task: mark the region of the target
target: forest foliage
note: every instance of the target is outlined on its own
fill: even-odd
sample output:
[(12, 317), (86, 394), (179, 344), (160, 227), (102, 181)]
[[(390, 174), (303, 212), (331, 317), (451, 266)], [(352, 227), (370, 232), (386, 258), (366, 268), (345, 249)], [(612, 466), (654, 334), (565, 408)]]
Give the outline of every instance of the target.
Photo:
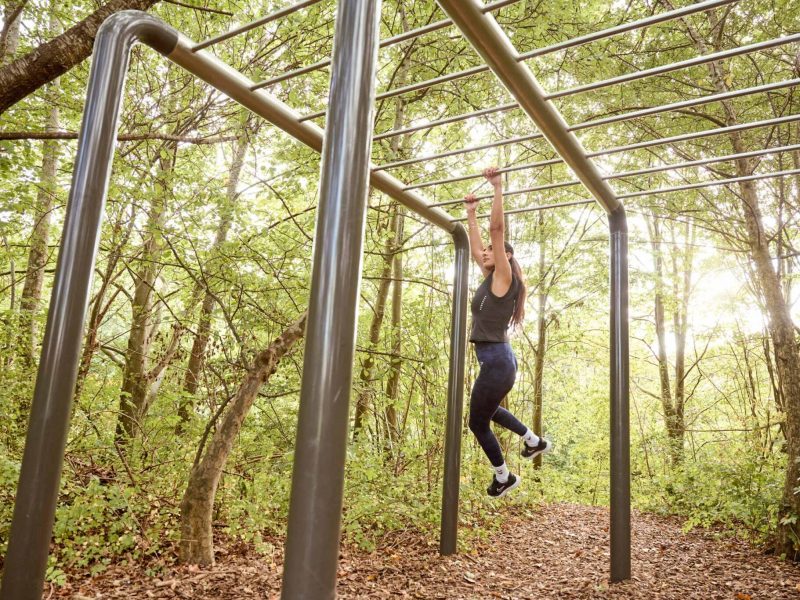
[[(87, 318), (48, 576), (62, 582), (71, 569), (101, 570), (115, 561), (175, 557), (181, 534), (181, 502), (192, 474), (263, 351), (305, 312), (308, 303), (319, 174), (318, 155), (144, 47), (134, 48)], [(780, 512), (791, 452), (788, 413), (800, 401), (783, 382), (769, 310), (739, 187), (731, 184), (626, 200), (630, 226), (631, 448), (633, 503), (637, 509), (683, 515), (688, 527), (718, 524), (763, 542), (798, 515)], [(386, 533), (412, 527), (436, 536), (439, 519), (452, 283), (452, 246), (449, 236), (375, 191), (369, 196), (351, 404), (362, 411), (348, 454), (342, 530), (346, 539), (369, 548)], [(600, 207), (585, 205), (509, 216), (507, 233), (529, 282), (528, 318), (513, 342), (521, 368), (507, 406), (527, 422), (533, 422), (537, 385), (541, 388), (543, 432), (556, 446), (536, 471), (517, 457), (518, 439), (501, 434), (511, 467), (526, 480), (510, 502), (528, 505), (557, 501), (605, 505), (609, 500), (609, 442), (608, 227)], [(0, 114), (0, 555), (4, 554), (76, 148), (75, 136), (40, 140), (32, 133), (79, 132), (90, 60), (86, 60)], [(283, 356), (248, 410), (224, 466), (213, 504), (213, 534), (265, 551), (285, 532), (302, 366), (302, 338)], [(526, 62), (547, 91), (556, 91), (695, 56), (800, 31), (798, 6), (786, 1), (744, 0), (726, 7), (554, 53)], [(554, 100), (573, 125), (651, 106), (798, 77), (796, 43), (720, 62), (716, 75), (706, 65)], [(257, 82), (330, 56), (335, 2), (325, 2), (213, 47), (210, 51)], [(787, 88), (693, 107), (576, 132), (589, 152), (731, 124), (731, 110), (745, 123), (800, 113), (797, 91)], [(667, 10), (673, 5), (649, 0), (632, 3), (523, 0), (497, 12), (498, 21), (521, 52)], [(375, 130), (381, 133), (511, 101), (490, 72), (376, 102)], [(797, 323), (798, 175), (757, 182), (765, 244), (792, 322)], [(378, 92), (479, 65), (481, 60), (456, 30), (446, 28), (379, 52)], [(535, 132), (527, 115), (513, 110), (375, 142), (372, 160), (383, 164)], [(31, 52), (92, 13), (96, 3), (23, 0), (16, 38), (8, 21), (17, 4), (5, 4), (0, 67)], [(410, 184), (553, 158), (554, 153), (541, 139), (393, 168), (391, 174)], [(203, 40), (287, 4), (272, 0), (251, 3), (207, 0), (201, 3), (158, 2), (150, 11), (193, 39)], [(464, 426), (461, 499), (461, 544), (488, 533), (495, 510), (484, 497), (490, 475), (482, 452)], [(735, 153), (732, 138), (724, 135), (600, 157), (597, 164), (608, 174)], [(626, 193), (738, 175), (732, 162), (611, 180), (616, 191)], [(330, 73), (324, 69), (267, 88), (301, 115), (324, 109)], [(433, 2), (383, 1), (381, 26), (384, 38), (445, 18)], [(798, 123), (743, 131), (741, 141), (748, 150), (800, 144)], [(573, 178), (565, 164), (509, 172), (505, 189), (519, 189)], [(506, 197), (508, 208), (589, 198), (580, 185)], [(799, 168), (800, 150), (757, 156), (749, 166), (758, 173)], [(432, 203), (458, 199), (482, 183), (476, 179), (420, 190)], [(468, 391), (478, 365), (470, 353), (464, 389)], [(480, 272), (473, 268), (470, 288), (478, 287)]]

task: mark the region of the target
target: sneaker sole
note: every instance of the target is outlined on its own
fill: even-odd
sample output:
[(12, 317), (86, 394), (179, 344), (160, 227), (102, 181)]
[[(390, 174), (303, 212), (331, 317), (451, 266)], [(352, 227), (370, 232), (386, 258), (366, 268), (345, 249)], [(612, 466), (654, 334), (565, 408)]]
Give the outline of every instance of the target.
[(536, 452), (529, 456), (524, 456), (520, 455), (527, 460), (532, 460), (538, 456), (552, 452), (553, 448), (553, 443), (548, 440), (546, 440), (547, 445), (545, 449)]
[(493, 500), (501, 498), (511, 491), (515, 489), (520, 485), (521, 481), (521, 477), (516, 474), (516, 480), (514, 484), (507, 488), (501, 493), (497, 496), (488, 496)]

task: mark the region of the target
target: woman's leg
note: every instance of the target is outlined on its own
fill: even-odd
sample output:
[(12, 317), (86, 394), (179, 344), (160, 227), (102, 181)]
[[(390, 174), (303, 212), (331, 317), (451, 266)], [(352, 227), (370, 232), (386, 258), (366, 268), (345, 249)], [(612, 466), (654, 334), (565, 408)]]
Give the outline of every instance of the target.
[(497, 411), (500, 403), (513, 386), (516, 373), (513, 355), (499, 345), (478, 348), (478, 357), (481, 363), (480, 372), (474, 384), (470, 400), (470, 407), (469, 426), (493, 466), (498, 468), (505, 463), (500, 446), (489, 425), (493, 416)]
[(501, 406), (499, 406), (491, 418), (492, 421), (505, 428), (510, 430), (520, 436), (524, 436), (529, 429), (521, 422), (509, 411)]

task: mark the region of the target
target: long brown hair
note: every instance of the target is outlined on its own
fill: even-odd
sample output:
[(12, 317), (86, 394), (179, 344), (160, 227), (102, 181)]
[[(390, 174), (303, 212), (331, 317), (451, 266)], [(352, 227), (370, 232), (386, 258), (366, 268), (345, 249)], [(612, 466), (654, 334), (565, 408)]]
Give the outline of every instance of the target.
[(521, 326), (524, 320), (525, 312), (525, 303), (527, 295), (527, 289), (521, 268), (518, 262), (514, 257), (513, 253), (509, 260), (513, 275), (516, 276), (520, 284), (515, 302), (514, 311), (511, 318), (511, 325), (513, 329)]

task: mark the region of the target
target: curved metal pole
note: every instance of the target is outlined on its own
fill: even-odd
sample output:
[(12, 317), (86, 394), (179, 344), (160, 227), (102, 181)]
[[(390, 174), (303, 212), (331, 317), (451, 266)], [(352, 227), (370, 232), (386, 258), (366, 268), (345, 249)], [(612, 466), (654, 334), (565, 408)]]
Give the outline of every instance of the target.
[(455, 248), (453, 299), (452, 304), (450, 358), (445, 431), (446, 429), (440, 539), (440, 555), (448, 555), (455, 553), (457, 548), (458, 511), (461, 453), (461, 439), (463, 419), (464, 375), (465, 371), (469, 265), (470, 247), (468, 235), (463, 226), (459, 225), (452, 231)]
[(118, 125), (121, 99), (131, 48), (137, 42), (145, 42), (163, 54), (169, 54), (177, 41), (177, 34), (157, 19), (139, 11), (124, 11), (109, 17), (97, 34), (84, 114), (54, 284), (33, 399), (0, 596), (4, 600), (32, 600), (41, 598), (75, 385), (85, 317)]
[(335, 598), (346, 449), (355, 337), (373, 124), (373, 106), (379, 30), (380, 0), (340, 0), (337, 13), (330, 94), (331, 115), (323, 144), (320, 191), (314, 247), (314, 257), (288, 526), (282, 592), (283, 599), (323, 600)]

